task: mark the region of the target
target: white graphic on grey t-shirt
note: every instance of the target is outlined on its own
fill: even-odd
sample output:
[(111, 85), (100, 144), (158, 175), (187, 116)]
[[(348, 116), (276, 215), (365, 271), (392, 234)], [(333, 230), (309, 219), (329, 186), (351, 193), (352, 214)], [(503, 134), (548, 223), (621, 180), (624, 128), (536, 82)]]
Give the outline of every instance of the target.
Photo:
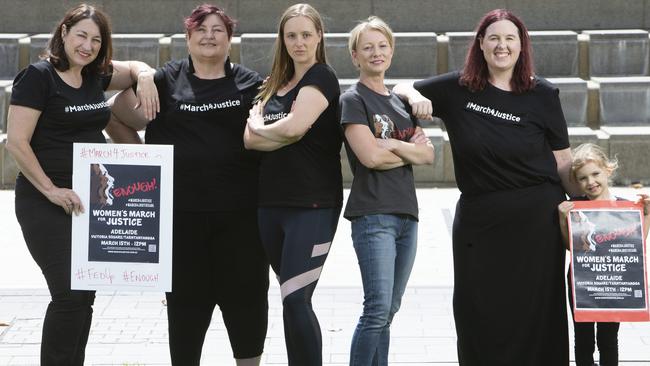
[(375, 137), (385, 139), (391, 138), (391, 136), (395, 128), (394, 122), (386, 115), (375, 114), (373, 117), (375, 133)]

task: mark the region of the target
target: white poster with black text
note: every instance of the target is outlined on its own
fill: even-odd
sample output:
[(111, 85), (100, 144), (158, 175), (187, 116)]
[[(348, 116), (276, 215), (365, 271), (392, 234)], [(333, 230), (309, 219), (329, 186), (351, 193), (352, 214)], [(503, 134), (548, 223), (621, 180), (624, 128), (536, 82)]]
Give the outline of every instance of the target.
[(81, 215), (72, 217), (72, 266), (71, 281), (72, 289), (91, 290), (171, 291), (173, 176), (173, 147), (168, 145), (95, 144), (75, 143), (73, 163), (73, 189), (79, 196), (85, 209)]

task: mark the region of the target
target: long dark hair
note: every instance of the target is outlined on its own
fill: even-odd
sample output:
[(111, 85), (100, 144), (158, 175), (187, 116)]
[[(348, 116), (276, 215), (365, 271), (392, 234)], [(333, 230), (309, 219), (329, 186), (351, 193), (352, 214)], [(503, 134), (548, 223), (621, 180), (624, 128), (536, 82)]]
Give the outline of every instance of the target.
[(489, 12), (482, 17), (477, 26), (475, 38), (468, 51), (460, 80), (461, 85), (465, 86), (469, 89), (474, 92), (482, 90), (486, 87), (489, 76), (489, 72), (487, 64), (480, 46), (480, 42), (484, 38), (487, 28), (492, 24), (498, 21), (505, 20), (511, 21), (518, 29), (521, 46), (521, 51), (518, 59), (515, 65), (510, 85), (513, 92), (519, 94), (533, 89), (535, 85), (535, 81), (533, 77), (534, 69), (530, 39), (527, 29), (521, 19), (508, 10), (502, 9), (496, 9)]
[(65, 71), (70, 68), (69, 61), (66, 54), (62, 34), (64, 25), (68, 33), (72, 27), (80, 21), (86, 19), (91, 19), (98, 26), (101, 39), (101, 44), (96, 58), (82, 69), (82, 73), (87, 74), (104, 74), (110, 72), (110, 65), (112, 57), (112, 49), (111, 30), (110, 23), (106, 14), (92, 6), (83, 3), (67, 11), (63, 18), (56, 27), (49, 42), (48, 46), (42, 57), (48, 58), (58, 71)]

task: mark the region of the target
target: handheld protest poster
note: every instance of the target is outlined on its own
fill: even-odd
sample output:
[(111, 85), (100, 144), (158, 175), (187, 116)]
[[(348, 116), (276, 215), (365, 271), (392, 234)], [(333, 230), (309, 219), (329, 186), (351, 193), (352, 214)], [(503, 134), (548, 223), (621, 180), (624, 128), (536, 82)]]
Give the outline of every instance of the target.
[(650, 321), (650, 313), (648, 305), (648, 296), (646, 248), (643, 232), (643, 205), (628, 201), (575, 201), (575, 208), (570, 211), (568, 221), (571, 255), (571, 284), (573, 288), (574, 319), (578, 322), (615, 322)]
[(85, 212), (72, 218), (72, 262), (71, 289), (92, 290), (171, 291), (173, 181), (173, 145), (143, 145), (74, 143), (73, 162), (73, 188), (82, 201)]

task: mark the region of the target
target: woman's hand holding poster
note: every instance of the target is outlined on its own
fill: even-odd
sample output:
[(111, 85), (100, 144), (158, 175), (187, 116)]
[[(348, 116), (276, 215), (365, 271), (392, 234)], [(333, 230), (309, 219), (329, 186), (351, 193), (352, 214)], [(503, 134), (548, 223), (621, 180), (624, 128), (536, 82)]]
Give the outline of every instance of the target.
[(85, 209), (83, 214), (72, 218), (72, 266), (71, 281), (73, 289), (96, 290), (163, 291), (171, 291), (173, 159), (173, 147), (160, 145), (76, 144), (74, 146), (73, 173), (73, 189), (79, 196)]
[(573, 288), (574, 319), (579, 322), (605, 322), (650, 321), (650, 314), (648, 304), (648, 297), (646, 249), (643, 232), (643, 206), (629, 201), (576, 201), (574, 209), (570, 211), (568, 226), (571, 252), (571, 284)]

